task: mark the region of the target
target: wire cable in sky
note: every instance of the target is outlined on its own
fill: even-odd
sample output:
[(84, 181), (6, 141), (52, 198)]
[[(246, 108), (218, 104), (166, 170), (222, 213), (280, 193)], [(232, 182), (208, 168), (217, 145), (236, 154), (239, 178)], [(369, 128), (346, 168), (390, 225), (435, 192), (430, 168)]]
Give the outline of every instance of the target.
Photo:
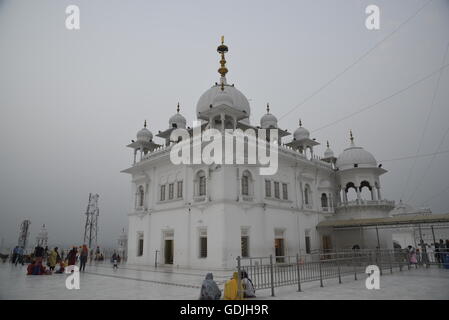
[[(436, 85), (433, 94), (430, 107), (427, 116), (422, 133), (418, 146), (417, 150), (415, 154), (418, 155), (421, 150), (425, 135), (427, 131), (428, 126), (434, 107), (436, 97), (440, 86), (440, 81), (444, 70), (440, 70)], [(410, 168), (408, 176), (401, 195), (401, 199), (404, 198), (407, 189), (416, 164), (417, 158), (415, 158)], [(443, 58), (441, 65), (445, 65), (444, 64), (446, 60), (449, 48), (449, 44), (448, 42)], [(411, 194), (414, 194), (415, 190), (414, 192)]]
[(432, 153), (417, 155), (408, 156), (397, 158), (390, 159), (378, 161), (379, 162), (387, 162), (403, 160), (418, 158), (433, 156), (435, 156), (440, 154), (449, 153), (449, 150), (443, 150), (445, 151), (440, 151)]
[(426, 200), (427, 201), (422, 202), (422, 203), (421, 207), (422, 206), (428, 203), (434, 199), (437, 198), (445, 193), (449, 190), (449, 186), (446, 188), (441, 192), (435, 195), (434, 195)]
[(429, 0), (407, 19), (404, 21), (394, 30), (368, 50), (353, 62), (324, 84), (303, 100), (297, 105), (288, 111), (279, 118), (279, 121), (285, 117), (295, 110), (300, 107), (319, 93), (339, 78), (357, 64), (367, 56), (378, 47), (385, 41), (387, 40), (398, 31), (406, 24), (419, 14), (426, 6), (430, 4), (434, 0)]
[[(427, 168), (423, 171), (421, 176), (419, 180), (417, 181), (422, 181), (424, 178), (427, 173), (428, 175), (429, 170), (431, 167), (435, 159), (436, 155), (440, 149), (444, 142), (446, 138), (449, 133), (449, 125), (441, 139), (439, 144), (436, 150), (438, 150), (437, 151), (433, 156), (428, 164)], [(409, 200), (412, 199), (415, 194), (423, 184), (420, 183), (416, 185), (415, 189), (411, 195), (409, 199)]]
[(315, 132), (329, 127), (343, 121), (348, 119), (356, 115), (374, 107), (386, 101), (391, 98), (404, 92), (422, 82), (430, 78), (437, 73), (449, 66), (449, 64), (445, 64), (427, 75), (411, 83), (405, 87), (381, 99), (374, 103), (361, 108), (360, 109), (345, 116), (329, 123), (311, 131), (311, 132)]

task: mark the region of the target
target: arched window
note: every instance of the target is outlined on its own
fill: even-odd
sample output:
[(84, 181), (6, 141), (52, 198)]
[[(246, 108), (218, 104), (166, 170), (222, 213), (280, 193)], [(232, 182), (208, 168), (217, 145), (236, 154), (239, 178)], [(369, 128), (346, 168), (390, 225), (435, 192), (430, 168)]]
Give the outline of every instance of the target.
[(360, 185), (360, 193), (361, 199), (367, 200), (368, 199), (373, 200), (372, 197), (372, 188), (369, 182), (365, 180), (366, 181), (362, 181)]
[(347, 182), (345, 190), (347, 198), (348, 201), (352, 201), (357, 200), (357, 193), (355, 185), (353, 182)]
[(327, 208), (328, 206), (328, 199), (326, 193), (322, 193), (321, 198), (321, 204), (322, 208)]
[(139, 186), (138, 191), (138, 205), (139, 207), (143, 207), (144, 203), (144, 190), (143, 186)]
[(205, 196), (206, 194), (206, 176), (204, 172), (202, 170), (197, 173), (198, 191), (198, 196)]
[(248, 196), (249, 194), (249, 173), (246, 171), (245, 171), (242, 176), (241, 182), (242, 184), (242, 195), (244, 195)]

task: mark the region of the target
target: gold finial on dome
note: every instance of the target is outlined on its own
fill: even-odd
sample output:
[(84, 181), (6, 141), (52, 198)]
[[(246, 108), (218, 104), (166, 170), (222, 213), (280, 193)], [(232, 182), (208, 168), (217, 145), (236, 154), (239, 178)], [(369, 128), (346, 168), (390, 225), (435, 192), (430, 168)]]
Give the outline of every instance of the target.
[(147, 125), (147, 121), (145, 119), (144, 123), (144, 127), (145, 129)]
[(220, 44), (217, 48), (217, 52), (221, 55), (220, 65), (222, 66), (218, 69), (218, 71), (222, 77), (225, 77), (228, 71), (228, 70), (226, 67), (225, 53), (228, 52), (228, 48), (225, 44), (224, 46), (224, 36), (222, 36), (221, 39), (221, 46)]
[(300, 118), (299, 121), (299, 126), (302, 127), (302, 122)]
[(267, 105), (267, 109), (266, 107), (267, 111), (267, 113), (268, 115), (270, 111), (270, 107), (268, 102)]
[(351, 129), (350, 132), (350, 140), (352, 144), (354, 141), (354, 139), (353, 134)]
[(177, 108), (177, 113), (179, 113), (180, 109), (180, 105), (178, 101)]
[(327, 141), (327, 148), (331, 147), (329, 145), (329, 141)]

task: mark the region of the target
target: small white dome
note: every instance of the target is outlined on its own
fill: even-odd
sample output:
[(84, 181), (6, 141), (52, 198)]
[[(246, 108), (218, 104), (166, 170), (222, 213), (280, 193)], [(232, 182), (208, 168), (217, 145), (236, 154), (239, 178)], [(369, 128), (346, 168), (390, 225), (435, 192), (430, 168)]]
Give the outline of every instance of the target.
[(137, 141), (146, 142), (148, 142), (152, 140), (153, 139), (153, 135), (152, 134), (146, 127), (146, 121), (145, 123), (145, 127), (140, 130), (137, 134)]
[(277, 128), (277, 118), (272, 114), (268, 113), (264, 115), (263, 115), (260, 121), (260, 124), (263, 129), (273, 128)]
[(294, 139), (297, 140), (309, 139), (310, 135), (310, 132), (306, 129), (302, 127), (299, 127), (299, 128), (295, 130), (294, 135)]
[(358, 167), (377, 167), (377, 162), (374, 156), (369, 152), (365, 150), (361, 147), (358, 147), (353, 144), (349, 148), (345, 149), (338, 157), (336, 163), (337, 168), (342, 169), (346, 169), (353, 168), (356, 163)]
[(325, 151), (324, 154), (324, 158), (330, 158), (334, 157), (334, 153), (333, 150), (328, 147)]
[(266, 129), (273, 128), (277, 128), (277, 118), (272, 114), (270, 112), (269, 104), (267, 104), (267, 113), (264, 115), (262, 117), (260, 121), (261, 128)]
[(186, 127), (186, 121), (185, 117), (180, 114), (179, 111), (179, 102), (177, 108), (177, 113), (170, 118), (169, 121), (169, 128), (181, 128), (185, 129)]
[(329, 141), (327, 141), (327, 148), (324, 153), (324, 159), (334, 158), (332, 157), (334, 157), (334, 153), (332, 149), (330, 149)]
[(200, 118), (200, 114), (209, 110), (213, 108), (223, 104), (236, 109), (240, 111), (245, 113), (249, 118), (250, 114), (250, 108), (248, 100), (243, 94), (233, 86), (225, 84), (223, 87), (224, 89), (223, 91), (221, 85), (218, 84), (207, 90), (198, 101), (196, 109), (197, 117)]

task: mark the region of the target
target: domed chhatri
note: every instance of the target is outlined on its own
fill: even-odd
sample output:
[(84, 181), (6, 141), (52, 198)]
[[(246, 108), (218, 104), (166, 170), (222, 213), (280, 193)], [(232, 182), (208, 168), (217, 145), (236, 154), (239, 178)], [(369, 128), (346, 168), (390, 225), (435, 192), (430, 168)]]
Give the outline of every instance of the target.
[(365, 150), (361, 147), (356, 146), (354, 142), (354, 138), (350, 130), (350, 138), (351, 142), (350, 147), (346, 149), (339, 155), (337, 159), (336, 166), (339, 170), (343, 170), (352, 168), (357, 167), (370, 168), (377, 167), (377, 162), (374, 156), (369, 152)]
[(211, 109), (215, 109), (221, 107), (225, 107), (229, 108), (229, 111), (234, 112), (236, 117), (239, 120), (249, 118), (250, 114), (250, 106), (248, 100), (243, 93), (238, 90), (232, 85), (227, 84), (226, 75), (229, 71), (226, 67), (225, 53), (228, 52), (228, 47), (224, 43), (224, 38), (222, 37), (222, 44), (217, 49), (217, 50), (221, 56), (219, 72), (220, 76), (220, 81), (201, 95), (198, 101), (196, 108), (197, 117), (198, 119), (209, 120), (209, 117)]
[(330, 158), (334, 157), (334, 153), (332, 149), (330, 149), (329, 142), (328, 140), (327, 143), (327, 148), (324, 153), (324, 158)]
[(270, 108), (268, 102), (267, 105), (267, 113), (264, 115), (262, 117), (260, 121), (261, 128), (266, 129), (277, 128), (277, 119), (274, 115), (270, 113)]
[(294, 140), (302, 140), (309, 139), (310, 137), (310, 132), (302, 126), (302, 123), (300, 119), (299, 121), (299, 128), (295, 130), (294, 135)]
[(187, 123), (186, 118), (179, 113), (180, 109), (180, 106), (178, 101), (177, 109), (177, 113), (170, 118), (169, 121), (169, 128), (181, 128), (185, 129)]
[(141, 129), (137, 134), (137, 141), (142, 142), (148, 142), (152, 140), (153, 138), (153, 137), (152, 133), (146, 128), (147, 124), (145, 119), (144, 124), (144, 128)]

